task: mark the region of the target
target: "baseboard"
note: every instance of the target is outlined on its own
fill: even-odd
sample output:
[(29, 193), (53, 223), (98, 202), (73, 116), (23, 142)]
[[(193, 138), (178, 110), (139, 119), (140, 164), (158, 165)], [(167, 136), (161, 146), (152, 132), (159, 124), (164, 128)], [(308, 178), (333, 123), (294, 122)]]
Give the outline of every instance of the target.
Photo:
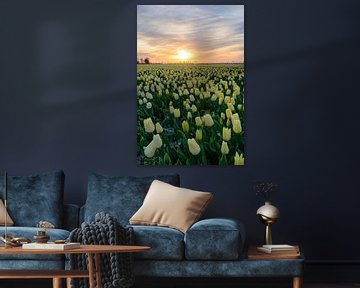
[(307, 282), (355, 282), (360, 282), (360, 261), (305, 261), (304, 280)]

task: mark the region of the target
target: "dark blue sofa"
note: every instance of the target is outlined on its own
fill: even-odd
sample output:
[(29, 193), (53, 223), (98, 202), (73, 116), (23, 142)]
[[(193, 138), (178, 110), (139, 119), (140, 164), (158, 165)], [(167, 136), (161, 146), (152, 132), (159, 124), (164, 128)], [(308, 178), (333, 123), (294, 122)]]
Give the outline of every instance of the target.
[[(245, 229), (240, 222), (230, 219), (205, 219), (194, 223), (186, 233), (170, 228), (154, 226), (134, 226), (135, 244), (151, 246), (151, 250), (144, 253), (135, 253), (135, 275), (139, 276), (162, 277), (297, 277), (302, 275), (303, 259), (283, 260), (247, 260), (245, 248)], [(128, 177), (108, 176), (93, 174), (89, 176), (88, 192), (85, 204), (80, 209), (75, 205), (63, 205), (64, 179), (64, 174), (61, 170), (53, 172), (25, 177), (9, 177), (8, 201), (9, 213), (15, 223), (15, 227), (10, 227), (7, 231), (17, 237), (25, 237), (32, 238), (39, 229), (35, 227), (39, 221), (46, 220), (55, 224), (56, 229), (51, 229), (48, 233), (53, 240), (67, 238), (71, 230), (78, 226), (84, 221), (89, 222), (93, 221), (96, 213), (104, 211), (116, 217), (120, 224), (128, 226), (129, 220), (142, 204), (151, 183), (155, 179), (179, 186), (180, 180), (178, 175), (166, 175), (154, 177)], [(0, 269), (64, 269), (64, 257), (55, 255), (0, 255)], [(0, 226), (0, 233), (4, 234), (4, 228)], [(1, 186), (0, 195), (4, 195)], [(0, 183), (4, 180), (0, 176)]]
[[(134, 226), (135, 244), (140, 245), (147, 245), (151, 247), (150, 251), (143, 253), (135, 253), (135, 275), (140, 276), (163, 277), (297, 277), (302, 275), (303, 259), (283, 260), (260, 260), (255, 261), (246, 259), (245, 239), (245, 229), (240, 222), (230, 219), (204, 219), (194, 224), (185, 234), (175, 229), (155, 226)], [(165, 175), (154, 177), (130, 177), (108, 176), (96, 174), (91, 174), (89, 178), (87, 199), (80, 212), (80, 220), (90, 222), (96, 213), (103, 211), (115, 216), (122, 226), (129, 226), (129, 220), (142, 204), (145, 196), (153, 180), (157, 179), (176, 186), (180, 184), (179, 175)]]

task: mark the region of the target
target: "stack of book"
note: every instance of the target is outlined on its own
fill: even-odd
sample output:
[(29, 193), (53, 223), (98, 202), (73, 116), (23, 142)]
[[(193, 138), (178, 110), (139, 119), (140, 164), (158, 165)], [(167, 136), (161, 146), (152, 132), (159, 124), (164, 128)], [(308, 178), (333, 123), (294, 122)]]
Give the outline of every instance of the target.
[(257, 247), (257, 249), (258, 251), (270, 254), (297, 254), (299, 253), (299, 249), (298, 246), (294, 246), (283, 244), (279, 245), (264, 245)]
[(252, 246), (250, 247), (248, 253), (248, 259), (295, 259), (300, 257), (300, 253), (299, 246), (294, 246), (283, 244), (279, 245), (272, 245)]

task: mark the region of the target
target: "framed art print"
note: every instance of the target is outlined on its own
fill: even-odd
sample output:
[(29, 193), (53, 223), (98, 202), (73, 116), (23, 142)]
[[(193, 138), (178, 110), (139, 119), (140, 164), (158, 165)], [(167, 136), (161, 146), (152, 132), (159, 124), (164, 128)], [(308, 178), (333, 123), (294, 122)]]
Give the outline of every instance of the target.
[(244, 102), (244, 5), (137, 5), (137, 164), (145, 165), (244, 165), (245, 157), (244, 145), (245, 141)]

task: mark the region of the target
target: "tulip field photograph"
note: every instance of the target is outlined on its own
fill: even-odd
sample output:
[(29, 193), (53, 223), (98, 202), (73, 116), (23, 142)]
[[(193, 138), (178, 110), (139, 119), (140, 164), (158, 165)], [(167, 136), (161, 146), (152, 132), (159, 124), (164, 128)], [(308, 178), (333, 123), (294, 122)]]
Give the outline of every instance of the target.
[(245, 157), (244, 89), (244, 5), (137, 5), (137, 163), (141, 165), (244, 165)]

